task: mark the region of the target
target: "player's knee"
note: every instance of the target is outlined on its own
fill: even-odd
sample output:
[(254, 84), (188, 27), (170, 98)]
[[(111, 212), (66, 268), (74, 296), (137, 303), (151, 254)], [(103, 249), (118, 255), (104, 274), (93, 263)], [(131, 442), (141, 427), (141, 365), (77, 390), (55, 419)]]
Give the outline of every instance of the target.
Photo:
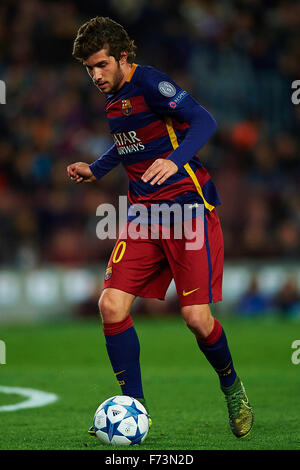
[(121, 304), (116, 295), (112, 295), (111, 293), (104, 291), (101, 296), (98, 303), (101, 318), (103, 323), (116, 323), (124, 320), (129, 313), (123, 309)]
[(109, 322), (113, 322), (116, 316), (118, 316), (118, 312), (117, 303), (112, 296), (105, 292), (101, 294), (101, 296), (98, 303), (100, 315), (104, 323)]
[(203, 306), (189, 306), (183, 308), (183, 317), (188, 328), (199, 338), (205, 338), (212, 332), (214, 320), (211, 314), (209, 307)]

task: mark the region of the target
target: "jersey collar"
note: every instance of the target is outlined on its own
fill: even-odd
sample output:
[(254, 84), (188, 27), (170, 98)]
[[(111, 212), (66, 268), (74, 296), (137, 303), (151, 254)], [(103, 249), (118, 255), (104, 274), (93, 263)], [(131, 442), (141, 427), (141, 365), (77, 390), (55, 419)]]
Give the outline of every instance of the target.
[(126, 82), (130, 82), (135, 72), (137, 67), (138, 67), (138, 64), (133, 63), (132, 66), (130, 73), (126, 80)]

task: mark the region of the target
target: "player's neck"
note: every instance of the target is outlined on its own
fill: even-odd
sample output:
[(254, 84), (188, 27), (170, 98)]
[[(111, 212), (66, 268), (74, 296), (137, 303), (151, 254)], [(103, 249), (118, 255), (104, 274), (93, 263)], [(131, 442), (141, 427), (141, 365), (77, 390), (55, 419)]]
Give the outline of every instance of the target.
[(121, 67), (123, 74), (123, 78), (119, 85), (118, 90), (119, 91), (122, 87), (128, 80), (128, 79), (132, 73), (133, 69), (133, 64), (129, 64), (127, 61), (124, 65), (121, 65)]

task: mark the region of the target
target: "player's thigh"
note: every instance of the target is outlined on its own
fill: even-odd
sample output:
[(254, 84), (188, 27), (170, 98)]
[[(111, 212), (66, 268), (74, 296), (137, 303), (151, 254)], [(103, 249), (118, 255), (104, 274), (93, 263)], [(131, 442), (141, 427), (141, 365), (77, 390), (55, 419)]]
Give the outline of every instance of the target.
[(178, 239), (172, 238), (165, 243), (164, 247), (172, 272), (174, 278), (178, 296), (181, 307), (197, 305), (203, 305), (220, 301), (222, 297), (223, 254), (223, 242), (222, 233), (219, 220), (214, 210), (212, 214), (206, 214), (204, 219), (198, 229), (195, 218), (193, 221), (193, 232), (196, 228), (195, 243), (184, 236)]
[(172, 278), (171, 271), (164, 252), (161, 248), (159, 239), (152, 239), (150, 235), (147, 239), (141, 237), (134, 239), (128, 236), (124, 239), (120, 237), (116, 244), (109, 260), (104, 279), (104, 288), (113, 288), (139, 297), (163, 299)]
[(135, 296), (131, 294), (115, 288), (105, 288), (102, 293), (99, 300), (99, 307), (100, 313), (103, 323), (116, 323), (122, 321), (129, 315), (132, 304), (135, 298)]

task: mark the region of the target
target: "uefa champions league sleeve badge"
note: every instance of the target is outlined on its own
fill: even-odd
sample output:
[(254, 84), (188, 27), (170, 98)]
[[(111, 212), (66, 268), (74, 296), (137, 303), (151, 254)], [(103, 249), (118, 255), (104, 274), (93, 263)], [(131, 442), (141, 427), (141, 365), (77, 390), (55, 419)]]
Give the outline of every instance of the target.
[(166, 81), (163, 81), (158, 84), (158, 88), (160, 92), (163, 96), (170, 97), (168, 98), (175, 96), (176, 92), (176, 90), (175, 86), (171, 83)]

